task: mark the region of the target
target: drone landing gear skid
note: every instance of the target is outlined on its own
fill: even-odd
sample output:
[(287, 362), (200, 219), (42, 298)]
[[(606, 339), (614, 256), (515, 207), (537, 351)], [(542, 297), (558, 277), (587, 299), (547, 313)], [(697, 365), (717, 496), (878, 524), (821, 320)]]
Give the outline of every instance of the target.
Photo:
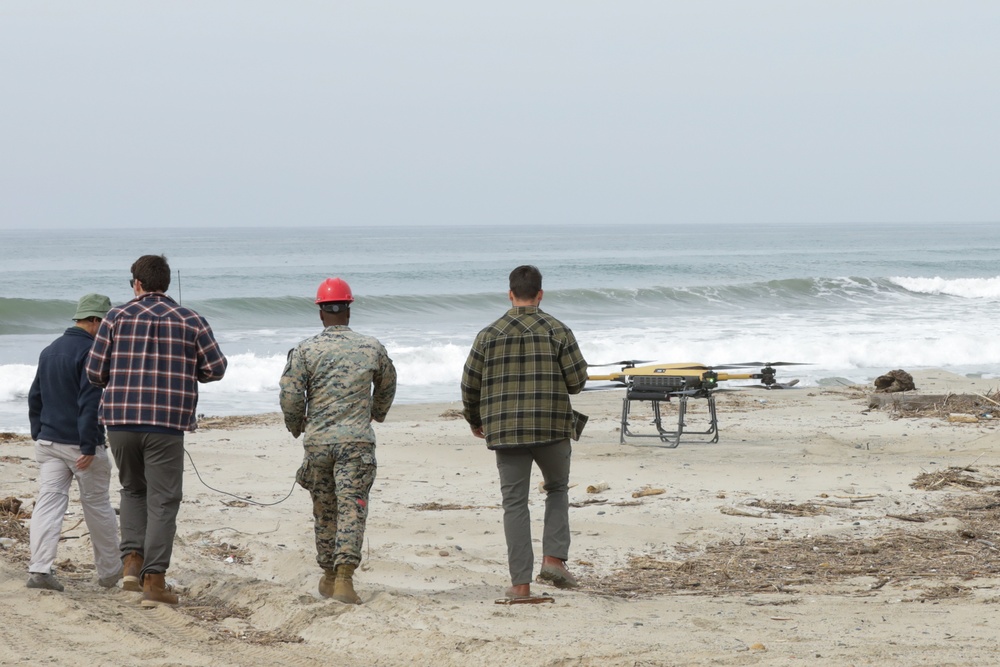
[[(626, 437), (635, 438), (658, 438), (662, 444), (649, 443), (653, 446), (676, 448), (681, 442), (696, 443), (718, 443), (719, 437), (715, 398), (713, 394), (693, 397), (706, 398), (709, 414), (709, 428), (703, 431), (685, 431), (686, 424), (687, 402), (693, 396), (683, 395), (676, 396), (678, 400), (678, 417), (676, 430), (665, 430), (662, 425), (660, 405), (662, 401), (669, 402), (670, 396), (661, 395), (654, 397), (638, 392), (627, 392), (623, 402), (620, 436), (620, 444), (626, 444)], [(654, 417), (653, 423), (658, 433), (637, 434), (628, 429), (628, 420), (632, 401), (650, 401)], [(703, 436), (693, 438), (688, 436)]]

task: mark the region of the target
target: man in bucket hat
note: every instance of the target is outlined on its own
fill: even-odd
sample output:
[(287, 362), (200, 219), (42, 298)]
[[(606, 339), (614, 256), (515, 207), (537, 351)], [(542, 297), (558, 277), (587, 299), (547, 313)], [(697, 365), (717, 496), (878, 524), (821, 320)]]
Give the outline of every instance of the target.
[(73, 319), (76, 323), (42, 351), (28, 398), (30, 427), (39, 468), (39, 489), (30, 524), (30, 555), (28, 587), (61, 591), (65, 589), (52, 572), (72, 479), (77, 479), (83, 512), (93, 548), (99, 585), (106, 588), (114, 587), (121, 576), (117, 518), (109, 500), (110, 466), (103, 427), (98, 422), (98, 412), (102, 391), (87, 380), (85, 363), (102, 320), (111, 307), (109, 297), (98, 294), (88, 294), (80, 298)]

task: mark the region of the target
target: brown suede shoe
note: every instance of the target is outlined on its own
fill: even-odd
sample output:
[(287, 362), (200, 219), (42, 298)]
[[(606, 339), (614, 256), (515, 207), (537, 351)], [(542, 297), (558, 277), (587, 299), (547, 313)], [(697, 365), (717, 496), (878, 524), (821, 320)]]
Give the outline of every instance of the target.
[(137, 592), (142, 592), (143, 588), (140, 582), (140, 576), (143, 565), (143, 556), (136, 552), (129, 552), (123, 559), (123, 590)]
[(165, 573), (147, 573), (143, 577), (143, 593), (141, 602), (141, 606), (146, 607), (154, 607), (162, 605), (176, 606), (179, 603), (178, 598), (165, 583)]

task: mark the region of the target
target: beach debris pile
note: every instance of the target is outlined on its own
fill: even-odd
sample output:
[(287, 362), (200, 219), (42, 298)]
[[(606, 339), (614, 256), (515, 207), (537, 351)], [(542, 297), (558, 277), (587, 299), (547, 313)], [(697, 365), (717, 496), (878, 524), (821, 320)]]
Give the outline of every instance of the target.
[(448, 503), (442, 503), (433, 501), (424, 503), (409, 505), (408, 508), (418, 511), (438, 511), (459, 510), (482, 509), (489, 509), (490, 507), (486, 506), (482, 506)]
[(10, 560), (19, 562), (28, 560), (28, 545), (30, 537), (29, 530), (22, 521), (31, 517), (29, 513), (22, 511), (23, 504), (21, 500), (12, 496), (0, 500), (0, 552), (4, 553)]
[(904, 370), (899, 369), (891, 371), (884, 375), (880, 376), (873, 381), (876, 388), (876, 392), (883, 393), (894, 393), (898, 392), (911, 391), (916, 389), (912, 376)]
[[(623, 568), (602, 577), (586, 578), (583, 586), (592, 592), (629, 598), (645, 598), (660, 595), (698, 595), (783, 593), (789, 595), (766, 604), (795, 604), (802, 587), (809, 586), (808, 594), (843, 594), (846, 587), (864, 595), (892, 583), (908, 602), (970, 596), (974, 580), (1000, 577), (1000, 545), (993, 535), (1000, 522), (1000, 477), (995, 472), (966, 467), (919, 475), (910, 486), (927, 492), (928, 509), (899, 516), (885, 510), (875, 525), (884, 531), (848, 539), (841, 535), (796, 535), (794, 530), (776, 530), (760, 539), (725, 540), (695, 552), (688, 548), (633, 555)], [(760, 501), (760, 509), (805, 517), (815, 514), (804, 507)], [(956, 527), (946, 531), (923, 525), (946, 520)], [(740, 516), (766, 521), (771, 514), (754, 516), (749, 513)], [(874, 510), (869, 502), (864, 509), (870, 515)], [(906, 528), (895, 527), (902, 520)]]
[(981, 471), (970, 466), (960, 467), (953, 466), (940, 471), (919, 474), (910, 485), (913, 488), (923, 490), (933, 490), (951, 487), (966, 489), (979, 489), (991, 486), (1000, 486), (1000, 479), (995, 477), (983, 479), (977, 479), (973, 476)]
[(254, 428), (262, 426), (272, 426), (282, 424), (282, 419), (280, 413), (265, 413), (267, 414), (220, 416), (212, 416), (198, 415), (198, 429), (203, 430), (217, 429), (222, 430), (230, 430), (246, 428)]
[[(745, 503), (742, 507), (724, 506), (719, 509), (721, 513), (733, 516), (744, 516), (758, 518), (769, 518), (774, 514), (783, 514), (797, 516), (815, 516), (829, 513), (820, 503), (809, 503), (797, 504), (753, 499)], [(825, 505), (840, 506), (846, 505), (834, 505), (830, 503), (824, 503)]]
[(885, 409), (891, 413), (894, 418), (940, 418), (952, 423), (978, 423), (996, 418), (1000, 413), (1000, 390), (993, 390), (984, 394), (948, 394), (893, 396), (883, 396), (874, 394), (869, 397), (868, 409)]
[(223, 542), (216, 544), (206, 540), (201, 543), (201, 552), (213, 560), (217, 560), (232, 564), (246, 565), (252, 563), (252, 555), (248, 549), (239, 545)]
[(220, 637), (233, 639), (256, 645), (271, 645), (283, 643), (301, 643), (305, 640), (300, 636), (277, 631), (266, 631), (254, 629), (251, 623), (253, 612), (247, 607), (228, 604), (212, 596), (193, 598), (187, 603), (177, 608), (179, 612), (204, 623)]
[(0, 513), (7, 514), (18, 515), (22, 506), (22, 501), (15, 497), (11, 496), (0, 500)]

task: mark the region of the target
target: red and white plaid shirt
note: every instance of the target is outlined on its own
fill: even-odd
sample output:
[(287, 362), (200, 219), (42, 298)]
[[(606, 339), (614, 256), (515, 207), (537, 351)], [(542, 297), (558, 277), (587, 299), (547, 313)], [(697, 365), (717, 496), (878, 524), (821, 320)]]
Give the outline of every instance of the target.
[(109, 311), (102, 322), (86, 365), (87, 376), (91, 383), (105, 389), (101, 405), (101, 422), (107, 426), (151, 426), (192, 432), (196, 427), (197, 383), (217, 381), (223, 378), (228, 361), (221, 351), (206, 320), (192, 310), (181, 306), (161, 292), (150, 292)]

